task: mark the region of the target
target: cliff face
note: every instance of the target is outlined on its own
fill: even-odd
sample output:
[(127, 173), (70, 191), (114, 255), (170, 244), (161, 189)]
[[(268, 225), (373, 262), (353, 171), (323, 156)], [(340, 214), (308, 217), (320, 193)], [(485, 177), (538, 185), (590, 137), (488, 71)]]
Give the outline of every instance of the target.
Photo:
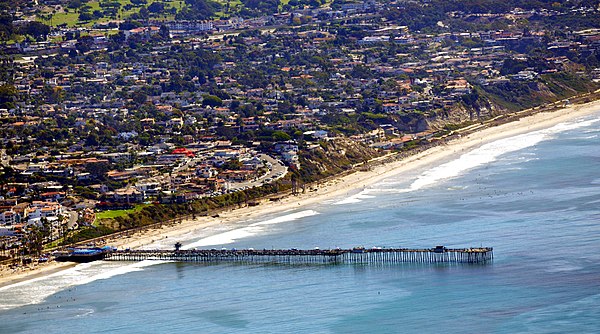
[(392, 124), (402, 131), (408, 133), (413, 133), (428, 130), (441, 130), (447, 125), (454, 125), (485, 120), (497, 116), (554, 102), (598, 89), (600, 85), (575, 75), (560, 73), (561, 74), (545, 75), (536, 80), (528, 81), (510, 81), (496, 84), (482, 85), (477, 84), (473, 85), (473, 93), (462, 98), (450, 108), (435, 109), (423, 112), (413, 112), (401, 115), (391, 115)]
[(392, 122), (390, 123), (394, 126), (400, 131), (407, 133), (414, 133), (424, 131), (429, 129), (430, 127), (429, 121), (427, 115), (422, 113), (413, 112), (401, 115), (393, 115), (391, 118)]
[(470, 121), (488, 117), (491, 113), (490, 106), (486, 105), (476, 108), (468, 108), (461, 104), (459, 104), (451, 108), (442, 110), (437, 110), (423, 113), (415, 112), (402, 115), (394, 115), (390, 116), (391, 124), (401, 132), (406, 133), (416, 133), (431, 130), (438, 130), (443, 129), (446, 124), (461, 124)]
[(299, 154), (299, 159), (301, 168), (298, 172), (301, 179), (305, 182), (315, 181), (321, 178), (333, 175), (349, 169), (355, 164), (360, 163), (378, 156), (378, 152), (374, 149), (346, 138), (337, 138), (332, 140), (321, 142), (318, 147), (308, 150), (301, 150)]

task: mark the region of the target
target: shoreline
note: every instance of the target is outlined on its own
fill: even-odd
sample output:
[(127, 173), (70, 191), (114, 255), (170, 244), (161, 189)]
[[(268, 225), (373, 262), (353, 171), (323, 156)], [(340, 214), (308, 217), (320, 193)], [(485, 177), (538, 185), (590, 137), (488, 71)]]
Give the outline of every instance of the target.
[[(202, 235), (198, 232), (205, 228), (226, 223), (239, 222), (265, 215), (281, 213), (350, 194), (384, 179), (408, 172), (419, 172), (427, 167), (459, 156), (473, 149), (494, 141), (552, 127), (558, 124), (570, 121), (600, 111), (600, 99), (588, 103), (572, 105), (552, 111), (540, 111), (529, 115), (530, 109), (513, 114), (521, 119), (498, 124), (489, 123), (483, 128), (401, 159), (375, 166), (367, 171), (355, 171), (350, 174), (323, 181), (323, 183), (313, 187), (315, 191), (308, 190), (304, 193), (296, 195), (285, 195), (278, 201), (261, 200), (259, 206), (236, 208), (219, 212), (218, 218), (204, 216), (193, 219), (185, 219), (178, 223), (166, 224), (161, 227), (142, 231), (120, 239), (105, 238), (106, 243), (119, 248), (141, 248), (168, 239), (174, 244), (188, 234)], [(25, 267), (15, 270), (0, 268), (0, 288), (54, 273), (75, 266), (71, 263), (50, 262), (32, 267)]]

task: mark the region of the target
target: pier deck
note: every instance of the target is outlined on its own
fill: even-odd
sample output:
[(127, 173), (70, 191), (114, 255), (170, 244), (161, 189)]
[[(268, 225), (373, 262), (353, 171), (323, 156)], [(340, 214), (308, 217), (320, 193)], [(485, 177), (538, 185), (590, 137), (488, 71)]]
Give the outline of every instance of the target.
[(493, 248), (489, 247), (450, 249), (440, 246), (435, 248), (423, 249), (389, 248), (378, 248), (366, 249), (362, 248), (346, 249), (326, 249), (300, 250), (296, 249), (276, 250), (232, 249), (214, 250), (120, 250), (106, 254), (105, 260), (112, 261), (128, 261), (161, 260), (184, 262), (207, 262), (215, 263), (224, 262), (247, 263), (267, 263), (300, 264), (328, 263), (367, 264), (405, 263), (484, 263), (493, 260)]

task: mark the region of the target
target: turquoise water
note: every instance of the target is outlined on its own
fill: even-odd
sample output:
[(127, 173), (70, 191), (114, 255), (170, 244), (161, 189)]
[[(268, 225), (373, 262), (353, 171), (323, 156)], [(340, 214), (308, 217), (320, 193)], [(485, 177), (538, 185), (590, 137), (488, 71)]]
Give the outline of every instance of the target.
[(291, 248), (374, 246), (429, 247), (440, 244), (451, 247), (494, 246), (495, 261), (488, 265), (401, 265), (379, 266), (341, 265), (214, 265), (146, 262), (132, 264), (116, 263), (84, 264), (49, 277), (0, 289), (0, 333), (284, 333), (600, 333), (600, 146), (599, 113), (585, 119), (544, 130), (487, 144), (452, 160), (409, 174), (397, 176), (331, 201), (259, 219), (206, 229), (182, 241), (186, 247)]

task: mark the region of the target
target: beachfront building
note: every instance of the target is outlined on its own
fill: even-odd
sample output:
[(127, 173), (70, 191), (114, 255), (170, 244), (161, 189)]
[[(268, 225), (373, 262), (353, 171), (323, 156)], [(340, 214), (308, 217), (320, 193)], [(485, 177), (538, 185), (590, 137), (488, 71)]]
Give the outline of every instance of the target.
[(29, 225), (35, 224), (40, 226), (41, 222), (41, 218), (45, 218), (49, 220), (54, 220), (58, 219), (58, 216), (63, 214), (63, 208), (61, 204), (56, 202), (33, 201), (25, 211), (25, 216), (27, 217), (27, 221)]
[(162, 185), (158, 182), (141, 182), (136, 184), (136, 186), (137, 190), (145, 194), (150, 195), (155, 195), (162, 190)]
[(137, 189), (133, 187), (126, 187), (128, 188), (119, 189), (112, 192), (108, 192), (105, 194), (108, 200), (112, 202), (119, 203), (140, 203), (144, 201), (145, 197), (144, 192)]

